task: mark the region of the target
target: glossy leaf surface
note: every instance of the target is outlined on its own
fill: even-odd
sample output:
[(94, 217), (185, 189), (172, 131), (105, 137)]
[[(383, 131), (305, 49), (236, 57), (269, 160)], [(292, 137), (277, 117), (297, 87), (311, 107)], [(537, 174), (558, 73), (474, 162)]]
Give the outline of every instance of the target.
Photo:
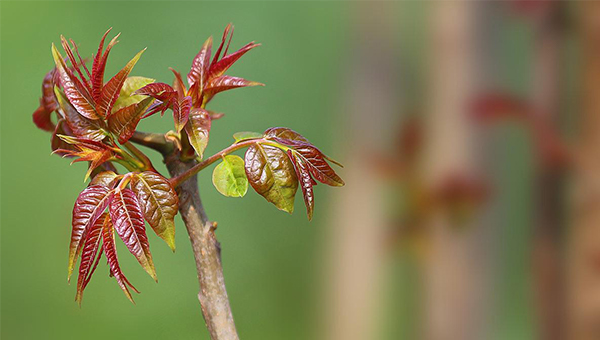
[(145, 49), (137, 53), (115, 76), (114, 76), (103, 86), (99, 103), (98, 111), (100, 116), (104, 117), (108, 117), (112, 112), (113, 107), (129, 74), (145, 50)]
[(155, 99), (147, 97), (141, 101), (122, 108), (108, 117), (108, 126), (110, 130), (118, 136), (119, 143), (123, 143), (127, 142), (134, 132), (139, 122), (142, 118), (148, 107)]
[(76, 301), (80, 304), (83, 296), (83, 292), (89, 281), (96, 267), (95, 261), (101, 254), (100, 249), (101, 251), (102, 229), (110, 227), (106, 225), (111, 223), (110, 217), (107, 213), (103, 213), (89, 229), (86, 235), (81, 255), (77, 285)]
[(154, 280), (157, 280), (156, 273), (150, 252), (148, 240), (145, 232), (145, 228), (143, 216), (136, 194), (130, 189), (117, 189), (111, 202), (109, 207), (110, 215), (115, 230), (131, 253)]
[(298, 187), (298, 180), (292, 164), (285, 152), (276, 147), (264, 145), (256, 144), (249, 147), (245, 155), (245, 171), (249, 182), (256, 192), (272, 203), (279, 209), (287, 212), (292, 213), (294, 209), (294, 197)]
[(134, 287), (130, 285), (128, 281), (122, 272), (119, 265), (116, 248), (114, 234), (114, 228), (112, 223), (104, 226), (102, 230), (102, 234), (103, 250), (106, 255), (110, 270), (110, 272), (117, 281), (119, 285), (129, 300), (133, 303), (133, 299), (129, 290), (126, 285), (128, 285), (137, 292), (137, 291)]
[(314, 208), (314, 195), (313, 186), (315, 183), (311, 177), (307, 165), (301, 157), (292, 151), (288, 149), (288, 154), (293, 163), (293, 165), (297, 174), (303, 194), (304, 201), (307, 209), (307, 213), (309, 221), (312, 220)]
[(72, 220), (72, 227), (71, 240), (69, 250), (68, 277), (70, 279), (76, 260), (76, 258), (79, 254), (83, 245), (82, 242), (85, 239), (87, 231), (96, 221), (106, 209), (112, 198), (112, 191), (106, 187), (100, 186), (90, 186), (82, 191), (77, 199), (73, 209)]
[(178, 196), (166, 178), (155, 172), (147, 171), (135, 175), (131, 181), (131, 187), (138, 197), (142, 210), (145, 219), (159, 237), (165, 241), (174, 252), (175, 249), (175, 232), (174, 217), (177, 213), (178, 209)]
[(185, 129), (188, 135), (190, 143), (196, 152), (199, 158), (202, 159), (204, 151), (208, 143), (211, 125), (211, 121), (209, 112), (201, 108), (197, 108), (190, 111), (188, 122), (185, 126)]
[(134, 95), (134, 92), (155, 81), (155, 79), (137, 76), (133, 76), (126, 79), (122, 87), (118, 97), (115, 103), (112, 111), (116, 112), (122, 108), (139, 102), (146, 98), (144, 95)]
[(248, 180), (246, 176), (244, 165), (244, 161), (241, 157), (234, 155), (228, 155), (223, 157), (222, 162), (216, 166), (213, 172), (212, 179), (213, 184), (218, 191), (225, 196), (232, 197), (242, 197), (246, 194), (248, 187)]

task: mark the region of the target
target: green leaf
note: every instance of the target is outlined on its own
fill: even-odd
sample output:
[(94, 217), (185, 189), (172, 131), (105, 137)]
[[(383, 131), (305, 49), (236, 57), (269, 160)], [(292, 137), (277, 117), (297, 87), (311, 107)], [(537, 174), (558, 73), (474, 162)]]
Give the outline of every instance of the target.
[(261, 133), (245, 131), (241, 132), (238, 132), (233, 135), (233, 139), (234, 138), (236, 143), (240, 142), (245, 140), (252, 139), (262, 138), (263, 136)]
[(131, 76), (133, 77), (128, 77), (125, 81), (117, 99), (114, 105), (113, 110), (115, 112), (122, 108), (139, 102), (143, 100), (147, 96), (141, 95), (131, 95), (136, 91), (141, 88), (155, 81), (155, 79), (137, 76)]
[(281, 210), (292, 213), (294, 209), (294, 199), (298, 186), (298, 181), (294, 167), (286, 153), (279, 148), (265, 145), (256, 144), (249, 147), (245, 155), (245, 169), (248, 180), (250, 184), (255, 190), (258, 193)]
[(248, 187), (248, 180), (245, 173), (244, 165), (244, 161), (241, 157), (234, 155), (228, 155), (223, 157), (223, 161), (215, 167), (212, 177), (213, 184), (218, 191), (225, 196), (232, 197), (242, 197), (246, 194)]

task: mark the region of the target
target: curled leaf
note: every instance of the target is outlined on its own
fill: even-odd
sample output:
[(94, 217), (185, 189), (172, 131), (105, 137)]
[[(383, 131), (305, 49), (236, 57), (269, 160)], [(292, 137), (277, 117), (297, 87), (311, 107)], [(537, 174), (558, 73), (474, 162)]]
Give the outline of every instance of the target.
[(140, 203), (142, 210), (145, 219), (159, 237), (165, 241), (174, 252), (175, 248), (175, 232), (174, 217), (177, 213), (178, 209), (178, 197), (168, 180), (159, 174), (151, 171), (147, 171), (134, 175), (131, 180), (131, 185), (132, 189), (136, 194)]
[(112, 171), (103, 171), (93, 177), (89, 185), (89, 186), (98, 185), (112, 189), (116, 185), (116, 181), (119, 177), (119, 175)]
[(245, 171), (249, 182), (256, 192), (272, 203), (279, 209), (287, 212), (292, 213), (294, 209), (294, 197), (298, 187), (298, 180), (292, 164), (290, 160), (282, 150), (276, 147), (258, 144), (254, 144), (247, 149), (245, 156)]
[(241, 157), (234, 155), (228, 155), (223, 157), (222, 162), (216, 166), (213, 172), (212, 179), (213, 184), (218, 191), (225, 196), (232, 197), (242, 197), (246, 194), (248, 187), (248, 180), (246, 176), (244, 165), (244, 161)]

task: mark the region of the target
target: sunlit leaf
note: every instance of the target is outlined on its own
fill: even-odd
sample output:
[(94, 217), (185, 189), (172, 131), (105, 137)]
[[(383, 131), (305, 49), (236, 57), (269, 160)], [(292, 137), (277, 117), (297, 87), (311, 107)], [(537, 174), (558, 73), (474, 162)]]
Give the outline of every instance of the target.
[(206, 98), (210, 98), (216, 94), (225, 91), (237, 88), (253, 86), (264, 86), (264, 84), (257, 82), (251, 81), (241, 78), (224, 75), (210, 80), (207, 85), (204, 91)]
[(236, 143), (239, 142), (250, 139), (256, 139), (264, 137), (261, 133), (245, 131), (241, 131), (243, 132), (238, 132), (233, 135), (233, 139), (234, 138)]
[(152, 259), (146, 234), (143, 216), (136, 194), (131, 189), (117, 189), (111, 202), (109, 208), (110, 215), (114, 228), (129, 250), (133, 254), (144, 269), (155, 281), (157, 280), (156, 273)]
[(208, 143), (209, 137), (209, 133), (211, 126), (211, 119), (208, 111), (200, 108), (197, 108), (190, 111), (188, 123), (184, 126), (189, 138), (190, 143), (196, 152), (199, 158), (202, 158), (205, 149)]
[(291, 150), (288, 150), (288, 154), (293, 163), (293, 165), (297, 174), (303, 194), (304, 201), (307, 209), (307, 213), (309, 221), (312, 220), (313, 213), (314, 209), (314, 196), (313, 185), (317, 183), (311, 178), (308, 166), (300, 156)]
[(82, 243), (85, 238), (87, 231), (96, 221), (106, 209), (112, 198), (112, 191), (108, 188), (101, 186), (90, 186), (82, 191), (77, 199), (73, 209), (72, 222), (72, 230), (69, 254), (68, 275), (69, 281), (72, 274), (77, 257), (81, 251)]
[(175, 126), (176, 131), (179, 132), (183, 129), (189, 118), (190, 110), (192, 106), (192, 97), (186, 96), (178, 100), (174, 100), (173, 109), (173, 114)]
[(163, 102), (167, 102), (176, 97), (177, 93), (175, 89), (169, 85), (165, 83), (151, 83), (135, 91), (134, 94), (139, 95), (143, 95), (150, 96), (154, 98)]
[(285, 153), (280, 149), (275, 147), (264, 145), (256, 144), (249, 147), (245, 155), (245, 171), (249, 182), (256, 192), (272, 203), (279, 209), (287, 212), (292, 213), (294, 208), (294, 197), (298, 187), (298, 181), (293, 165)]
[[(211, 65), (215, 63), (219, 60), (221, 56), (221, 52), (223, 51), (223, 55), (227, 55), (228, 48), (232, 38), (234, 29), (233, 25), (230, 22), (226, 27), (222, 36), (222, 40), (219, 46), (211, 63)], [(224, 51), (222, 50), (224, 46), (228, 36), (229, 36), (229, 41), (228, 39), (227, 45)]]
[(211, 66), (208, 72), (208, 80), (219, 77), (225, 73), (234, 63), (246, 53), (252, 49), (261, 45), (252, 42), (242, 47), (242, 48), (237, 51), (225, 56), (220, 60), (212, 65)]
[(150, 97), (146, 97), (141, 101), (122, 108), (108, 117), (108, 126), (111, 131), (118, 136), (119, 143), (124, 143), (128, 141), (134, 133), (137, 126), (149, 105), (155, 100)]
[(190, 70), (187, 76), (188, 83), (190, 87), (196, 83), (199, 83), (200, 87), (200, 91), (204, 86), (204, 84), (207, 78), (208, 68), (210, 60), (212, 43), (212, 37), (209, 37), (205, 42), (199, 52), (194, 59)]
[(144, 48), (143, 50), (139, 52), (114, 76), (103, 86), (99, 103), (98, 114), (102, 117), (108, 117), (112, 112), (113, 107), (126, 80), (129, 74), (145, 50)]
[(112, 189), (115, 185), (119, 175), (112, 171), (103, 171), (93, 177), (89, 185), (89, 186), (98, 185), (105, 187), (111, 188)]
[(133, 303), (132, 297), (127, 287), (128, 284), (134, 291), (138, 292), (129, 282), (123, 274), (120, 268), (118, 260), (114, 236), (114, 228), (112, 222), (103, 226), (102, 233), (103, 250), (106, 255), (110, 270), (110, 273), (114, 276), (118, 283), (121, 288), (129, 300)]
[(109, 43), (105, 51), (103, 53), (104, 46), (104, 42), (106, 37), (112, 28), (105, 32), (101, 40), (95, 57), (93, 61), (91, 83), (92, 81), (92, 93), (93, 97), (96, 102), (100, 102), (101, 97), (102, 93), (102, 88), (104, 84), (104, 73), (107, 60), (109, 54), (111, 49), (117, 42), (120, 33), (115, 36)]
[(218, 191), (225, 196), (232, 197), (242, 197), (246, 194), (248, 187), (248, 180), (246, 176), (244, 165), (244, 161), (241, 157), (234, 155), (228, 155), (223, 158), (221, 163), (216, 166), (213, 172), (212, 179), (213, 184)]
[(135, 91), (136, 91), (149, 84), (154, 82), (155, 79), (137, 76), (133, 76), (127, 78), (124, 83), (119, 95), (116, 101), (112, 110), (114, 112), (116, 112), (122, 108), (139, 102), (146, 98), (144, 95), (133, 95)]
[(63, 93), (55, 86), (55, 92), (59, 107), (59, 112), (75, 136), (95, 141), (99, 141), (105, 138), (106, 134), (102, 129), (100, 120), (91, 120), (81, 116), (69, 102)]
[(137, 194), (145, 219), (159, 237), (165, 241), (174, 252), (175, 249), (175, 232), (174, 217), (177, 213), (178, 209), (178, 197), (175, 191), (171, 186), (167, 179), (154, 172), (147, 171), (135, 175), (131, 181), (132, 190)]
[(61, 43), (63, 48), (67, 54), (69, 60), (70, 60), (73, 70), (75, 70), (79, 76), (82, 84), (86, 88), (87, 93), (91, 94), (92, 89), (84, 74), (83, 74), (81, 70), (81, 66), (76, 59), (70, 46), (66, 39), (61, 34)]
[(56, 48), (53, 43), (52, 48), (52, 52), (58, 72), (61, 86), (63, 87), (65, 95), (76, 110), (84, 117), (94, 120), (99, 118), (99, 117), (96, 111), (95, 104), (91, 96), (80, 82), (67, 67), (64, 60)]
[(106, 225), (111, 223), (110, 217), (107, 213), (103, 213), (89, 229), (86, 235), (81, 254), (81, 261), (79, 267), (79, 272), (77, 286), (76, 300), (80, 305), (83, 296), (83, 292), (87, 285), (96, 267), (94, 263), (96, 258), (99, 258), (101, 254), (98, 250), (101, 250), (102, 230)]

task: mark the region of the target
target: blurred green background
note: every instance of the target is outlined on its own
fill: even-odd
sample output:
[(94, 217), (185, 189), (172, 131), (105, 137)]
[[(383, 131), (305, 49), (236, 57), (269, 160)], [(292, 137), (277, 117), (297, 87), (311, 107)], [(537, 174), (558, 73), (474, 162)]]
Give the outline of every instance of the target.
[[(267, 87), (236, 90), (221, 95), (211, 103), (211, 109), (227, 114), (212, 126), (208, 155), (232, 143), (231, 135), (238, 131), (262, 131), (271, 126), (290, 126), (336, 159), (336, 150), (343, 154), (344, 142), (353, 138), (337, 130), (344, 117), (341, 93), (353, 70), (347, 66), (354, 34), (353, 20), (359, 16), (351, 3), (335, 2), (5, 2), (0, 3), (1, 55), (1, 339), (208, 339), (196, 295), (198, 290), (195, 269), (187, 234), (178, 216), (175, 254), (154, 234), (149, 236), (160, 283), (155, 284), (120, 244), (120, 260), (128, 278), (143, 293), (135, 296), (136, 306), (127, 300), (102, 263), (85, 293), (82, 309), (74, 302), (75, 286), (65, 282), (71, 211), (75, 198), (83, 188), (84, 164), (69, 165), (69, 161), (50, 154), (50, 135), (35, 128), (30, 116), (38, 104), (42, 77), (54, 66), (50, 52), (51, 42), (58, 43), (61, 34), (77, 42), (83, 55), (95, 53), (99, 39), (107, 28), (122, 33), (119, 44), (112, 50), (106, 74), (111, 76), (142, 48), (148, 48), (132, 73), (171, 83), (170, 66), (186, 75), (194, 56), (208, 35), (218, 38), (229, 21), (235, 25), (232, 50), (254, 39), (262, 44), (233, 67), (230, 74), (265, 83)], [(224, 198), (212, 187), (209, 168), (199, 176), (202, 198), (210, 218), (220, 223), (217, 235), (222, 245), (223, 266), (235, 320), (242, 339), (315, 339), (319, 317), (323, 243), (333, 189), (317, 186), (317, 205), (313, 222), (307, 221), (301, 196), (296, 199), (296, 212), (291, 216), (279, 211), (252, 191), (243, 199)], [(494, 327), (497, 339), (530, 338), (531, 325), (527, 300), (528, 269), (522, 260), (527, 252), (527, 192), (512, 191), (511, 197), (504, 197), (512, 210), (511, 221), (501, 233), (501, 241), (511, 246), (501, 254), (495, 300), (499, 300)], [(392, 267), (391, 310), (384, 332), (390, 339), (414, 338), (418, 286), (412, 261), (402, 256)], [(524, 188), (529, 178), (523, 139), (517, 134), (499, 155), (513, 166), (504, 170), (504, 196), (516, 188)], [(517, 26), (501, 40), (512, 68), (506, 70), (506, 83), (519, 89), (527, 40)], [(419, 37), (423, 29), (418, 19), (423, 12), (419, 4), (391, 5), (407, 35)], [(141, 123), (140, 130), (159, 132), (173, 129), (169, 113), (163, 120), (157, 115)], [(407, 59), (417, 65), (423, 53), (418, 39), (408, 41)], [(165, 170), (159, 156), (149, 151), (154, 164)]]

